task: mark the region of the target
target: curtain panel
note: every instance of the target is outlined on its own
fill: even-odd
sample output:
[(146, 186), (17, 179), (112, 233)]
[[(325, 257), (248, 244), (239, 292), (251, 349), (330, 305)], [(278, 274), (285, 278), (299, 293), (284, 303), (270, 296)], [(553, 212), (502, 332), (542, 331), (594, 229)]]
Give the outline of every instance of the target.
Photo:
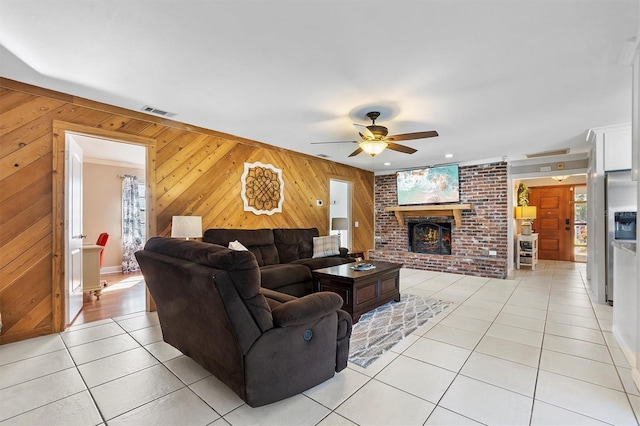
[(137, 176), (129, 175), (124, 175), (122, 183), (122, 210), (123, 216), (122, 225), (123, 229), (122, 248), (122, 272), (124, 273), (136, 271), (140, 269), (134, 254), (143, 248), (142, 228)]

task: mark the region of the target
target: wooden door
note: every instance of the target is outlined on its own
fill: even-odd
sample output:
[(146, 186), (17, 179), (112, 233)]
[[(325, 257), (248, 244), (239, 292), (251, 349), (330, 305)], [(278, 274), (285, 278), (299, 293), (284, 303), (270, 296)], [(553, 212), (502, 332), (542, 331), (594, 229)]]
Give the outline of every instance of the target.
[(529, 204), (537, 207), (537, 217), (533, 224), (534, 232), (538, 232), (539, 250), (539, 259), (550, 260), (573, 261), (573, 241), (572, 236), (573, 218), (571, 202), (572, 197), (571, 186), (550, 186), (548, 187), (535, 187), (531, 188)]

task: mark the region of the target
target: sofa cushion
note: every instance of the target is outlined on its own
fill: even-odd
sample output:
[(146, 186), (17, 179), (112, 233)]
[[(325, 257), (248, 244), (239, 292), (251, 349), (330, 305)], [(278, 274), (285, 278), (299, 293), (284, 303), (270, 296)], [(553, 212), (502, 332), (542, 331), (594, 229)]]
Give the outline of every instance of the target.
[(308, 282), (312, 282), (312, 277), (311, 270), (304, 265), (298, 264), (282, 264), (278, 265), (268, 265), (260, 268), (261, 277), (262, 279), (261, 286), (268, 289), (278, 289), (293, 284)]
[(227, 247), (230, 242), (237, 240), (249, 250), (255, 257), (259, 266), (271, 265), (280, 263), (278, 252), (274, 243), (274, 237), (271, 229), (259, 229), (255, 230), (243, 229), (207, 229), (203, 236), (203, 242), (218, 244)]
[(339, 244), (340, 238), (338, 235), (329, 235), (331, 236), (315, 237), (313, 239), (313, 258), (318, 258), (330, 256), (339, 255), (340, 253), (340, 248)]
[(311, 258), (313, 254), (313, 238), (319, 236), (318, 228), (301, 228), (295, 229), (281, 228), (279, 229), (273, 229), (274, 241), (277, 248), (281, 263), (288, 263), (298, 259)]

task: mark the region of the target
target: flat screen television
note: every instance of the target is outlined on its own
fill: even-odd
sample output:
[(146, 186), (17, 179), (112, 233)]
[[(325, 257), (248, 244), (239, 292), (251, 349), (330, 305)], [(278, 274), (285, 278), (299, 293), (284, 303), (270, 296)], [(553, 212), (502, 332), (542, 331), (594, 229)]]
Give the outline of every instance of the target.
[(457, 164), (453, 165), (440, 166), (403, 171), (397, 172), (397, 185), (398, 205), (409, 205), (432, 204), (460, 202), (459, 185), (459, 169)]

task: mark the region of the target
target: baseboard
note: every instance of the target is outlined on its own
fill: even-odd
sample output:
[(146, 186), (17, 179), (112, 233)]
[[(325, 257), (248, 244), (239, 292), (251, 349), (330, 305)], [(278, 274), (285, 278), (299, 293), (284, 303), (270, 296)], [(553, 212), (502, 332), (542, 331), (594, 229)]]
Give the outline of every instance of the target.
[(618, 343), (622, 352), (630, 365), (633, 369), (637, 368), (636, 359), (636, 355), (632, 348), (631, 343), (627, 341), (625, 337), (615, 325), (612, 328), (612, 332)]
[(122, 273), (122, 267), (120, 266), (108, 266), (100, 269), (100, 274), (111, 274)]

